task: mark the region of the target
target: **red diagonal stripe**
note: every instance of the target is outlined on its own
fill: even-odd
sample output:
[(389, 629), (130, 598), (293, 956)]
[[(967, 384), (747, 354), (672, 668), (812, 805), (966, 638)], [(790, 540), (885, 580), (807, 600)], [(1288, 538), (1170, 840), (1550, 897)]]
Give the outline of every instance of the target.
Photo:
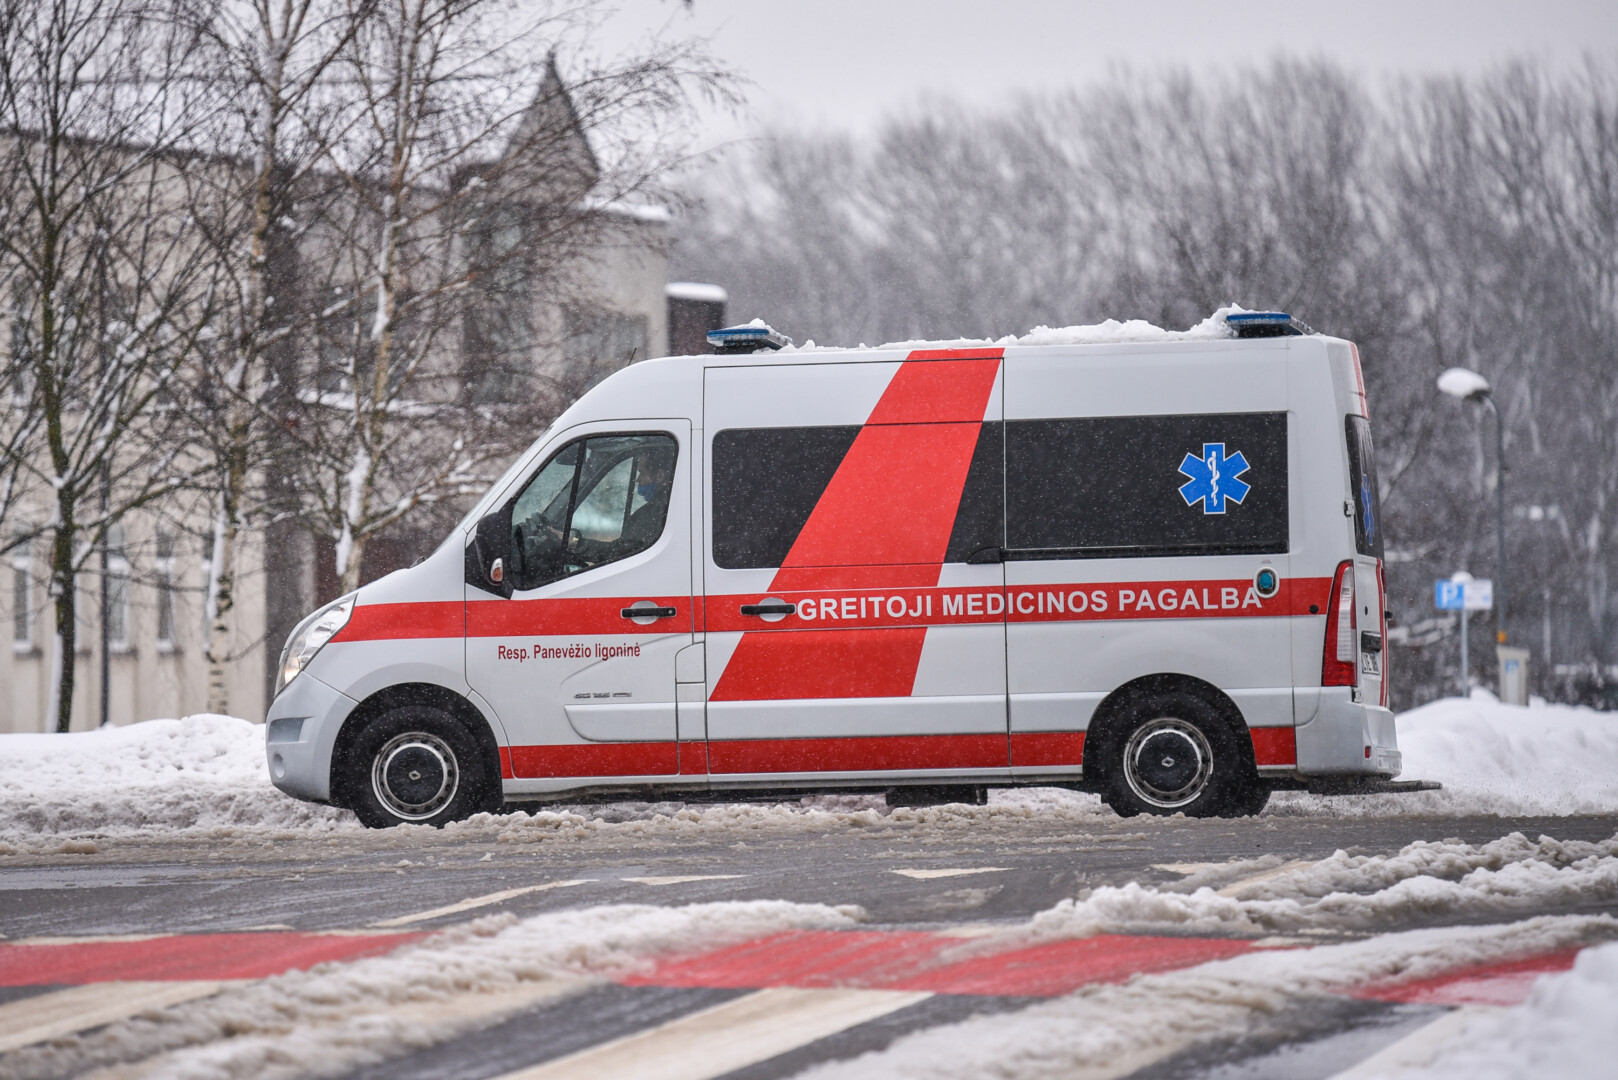
[[(999, 352), (945, 360), (911, 360), (901, 364), (799, 534), (774, 579), (772, 588), (816, 589), (845, 587), (856, 578), (871, 588), (936, 586), (975, 445), (1000, 365)], [(862, 633), (746, 632), (714, 688), (713, 701), (902, 696), (911, 694), (925, 636), (924, 627)]]

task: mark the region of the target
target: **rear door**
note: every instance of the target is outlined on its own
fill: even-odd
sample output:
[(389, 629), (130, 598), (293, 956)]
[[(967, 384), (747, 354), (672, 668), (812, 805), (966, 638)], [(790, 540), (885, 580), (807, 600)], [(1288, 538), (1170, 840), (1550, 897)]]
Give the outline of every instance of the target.
[(1373, 705), (1386, 705), (1385, 581), (1383, 567), (1383, 546), (1374, 448), (1368, 419), (1361, 415), (1348, 415), (1345, 420), (1350, 477), (1350, 499), (1354, 505), (1356, 622), (1359, 641), (1359, 682), (1362, 702)]
[(704, 412), (709, 468), (705, 595), (710, 773), (728, 778), (964, 772), (1004, 775), (1007, 767), (1003, 574), (997, 562), (967, 562), (972, 554), (998, 545), (1000, 353), (996, 350), (910, 354), (904, 361), (716, 367), (706, 373)]

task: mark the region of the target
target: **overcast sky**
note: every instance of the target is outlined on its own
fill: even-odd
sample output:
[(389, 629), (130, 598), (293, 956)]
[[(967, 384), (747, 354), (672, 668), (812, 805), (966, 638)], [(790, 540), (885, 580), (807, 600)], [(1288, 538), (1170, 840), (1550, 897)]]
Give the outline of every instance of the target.
[[(1021, 0), (696, 0), (689, 10), (677, 0), (619, 0), (620, 14), (604, 30), (600, 43), (614, 52), (652, 28), (710, 36), (714, 52), (754, 82), (749, 94), (752, 118), (860, 130), (929, 93), (947, 93), (971, 104), (994, 104), (1021, 91), (1058, 89), (1093, 82), (1118, 63), (1148, 69), (1179, 65), (1198, 69), (1264, 61), (1278, 54), (1326, 56), (1368, 73), (1416, 73), (1481, 69), (1507, 56), (1530, 54), (1558, 66), (1576, 64), (1585, 52), (1618, 57), (1618, 0), (1249, 0), (1240, 4), (1208, 0), (1120, 0), (1116, 2)], [(714, 119), (706, 131), (711, 140), (736, 133), (735, 122)]]

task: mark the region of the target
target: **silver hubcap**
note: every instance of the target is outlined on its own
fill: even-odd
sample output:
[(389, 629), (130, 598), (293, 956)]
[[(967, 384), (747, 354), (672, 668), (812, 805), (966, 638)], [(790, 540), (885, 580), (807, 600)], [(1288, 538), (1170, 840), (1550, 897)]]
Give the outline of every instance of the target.
[(1161, 809), (1174, 809), (1188, 805), (1205, 791), (1212, 777), (1213, 763), (1212, 749), (1203, 732), (1194, 725), (1173, 717), (1162, 717), (1144, 723), (1133, 732), (1125, 749), (1124, 770), (1126, 780), (1132, 792), (1144, 802)]
[(444, 741), (427, 732), (410, 732), (394, 737), (380, 749), (373, 760), (372, 777), (374, 793), (379, 801), (389, 812), (403, 820), (416, 821), (428, 819), (442, 810), (454, 797), (458, 789), (459, 775), (455, 754)]

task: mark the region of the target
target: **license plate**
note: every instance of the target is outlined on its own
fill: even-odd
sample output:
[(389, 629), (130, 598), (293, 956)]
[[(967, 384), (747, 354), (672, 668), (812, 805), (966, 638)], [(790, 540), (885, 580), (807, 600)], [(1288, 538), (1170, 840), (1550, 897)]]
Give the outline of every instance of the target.
[(1367, 652), (1361, 651), (1360, 668), (1362, 674), (1379, 677), (1381, 673), (1381, 654), (1377, 652)]

